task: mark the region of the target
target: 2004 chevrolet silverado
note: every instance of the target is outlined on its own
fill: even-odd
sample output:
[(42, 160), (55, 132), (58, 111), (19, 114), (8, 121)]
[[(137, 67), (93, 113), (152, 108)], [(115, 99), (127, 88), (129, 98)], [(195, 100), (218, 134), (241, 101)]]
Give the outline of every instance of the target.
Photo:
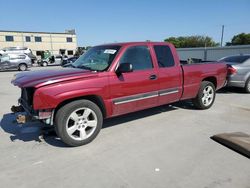
[(207, 109), (211, 107), (215, 100), (216, 90), (224, 86), (226, 80), (227, 68), (225, 64), (216, 62), (181, 65), (176, 50), (172, 44), (161, 42), (132, 42), (126, 43), (107, 44), (93, 47), (68, 67), (62, 69), (34, 71), (16, 74), (12, 81), (13, 84), (21, 88), (21, 98), (18, 100), (20, 105), (15, 112), (25, 111), (28, 117), (40, 120), (47, 124), (54, 126), (56, 132), (63, 142), (71, 146), (78, 146), (86, 144), (92, 141), (98, 134), (102, 127), (103, 119), (149, 108), (182, 100), (191, 99), (195, 107), (201, 109)]

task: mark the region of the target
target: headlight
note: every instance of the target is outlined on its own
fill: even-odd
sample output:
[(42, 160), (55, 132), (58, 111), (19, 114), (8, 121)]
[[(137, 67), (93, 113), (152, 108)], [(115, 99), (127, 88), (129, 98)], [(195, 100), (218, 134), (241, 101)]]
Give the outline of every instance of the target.
[(13, 82), (16, 78), (16, 74), (12, 77), (11, 82)]

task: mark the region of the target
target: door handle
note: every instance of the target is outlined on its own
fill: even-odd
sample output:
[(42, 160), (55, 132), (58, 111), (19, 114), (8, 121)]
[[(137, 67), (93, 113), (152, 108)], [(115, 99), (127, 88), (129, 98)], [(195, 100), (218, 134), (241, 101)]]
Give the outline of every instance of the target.
[(149, 79), (152, 80), (156, 80), (157, 78), (157, 76), (155, 75), (150, 75)]

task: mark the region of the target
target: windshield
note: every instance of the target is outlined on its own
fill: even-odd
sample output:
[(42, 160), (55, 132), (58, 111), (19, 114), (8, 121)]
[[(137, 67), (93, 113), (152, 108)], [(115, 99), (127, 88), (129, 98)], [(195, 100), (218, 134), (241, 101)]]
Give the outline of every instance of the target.
[(220, 61), (230, 62), (235, 63), (242, 63), (246, 61), (246, 60), (250, 58), (250, 56), (228, 56), (230, 57), (226, 57), (219, 60)]
[(110, 46), (97, 46), (90, 49), (76, 60), (72, 65), (73, 67), (86, 69), (96, 71), (104, 71), (108, 69), (114, 59), (120, 48), (120, 46), (116, 46), (112, 45), (113, 46), (108, 45)]

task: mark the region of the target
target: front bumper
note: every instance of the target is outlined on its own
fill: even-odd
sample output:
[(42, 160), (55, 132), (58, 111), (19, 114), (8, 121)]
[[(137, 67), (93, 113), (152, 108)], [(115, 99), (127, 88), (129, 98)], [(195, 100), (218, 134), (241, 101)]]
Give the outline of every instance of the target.
[[(44, 122), (46, 124), (53, 125), (53, 123), (54, 109), (48, 109), (38, 110), (36, 111), (31, 108), (33, 107), (29, 105), (24, 99), (21, 98), (18, 100), (19, 106), (13, 106), (11, 107), (11, 111), (14, 113), (18, 113), (16, 119), (17, 123), (21, 123), (22, 124), (27, 122), (39, 120)], [(19, 113), (21, 112), (22, 114)]]

